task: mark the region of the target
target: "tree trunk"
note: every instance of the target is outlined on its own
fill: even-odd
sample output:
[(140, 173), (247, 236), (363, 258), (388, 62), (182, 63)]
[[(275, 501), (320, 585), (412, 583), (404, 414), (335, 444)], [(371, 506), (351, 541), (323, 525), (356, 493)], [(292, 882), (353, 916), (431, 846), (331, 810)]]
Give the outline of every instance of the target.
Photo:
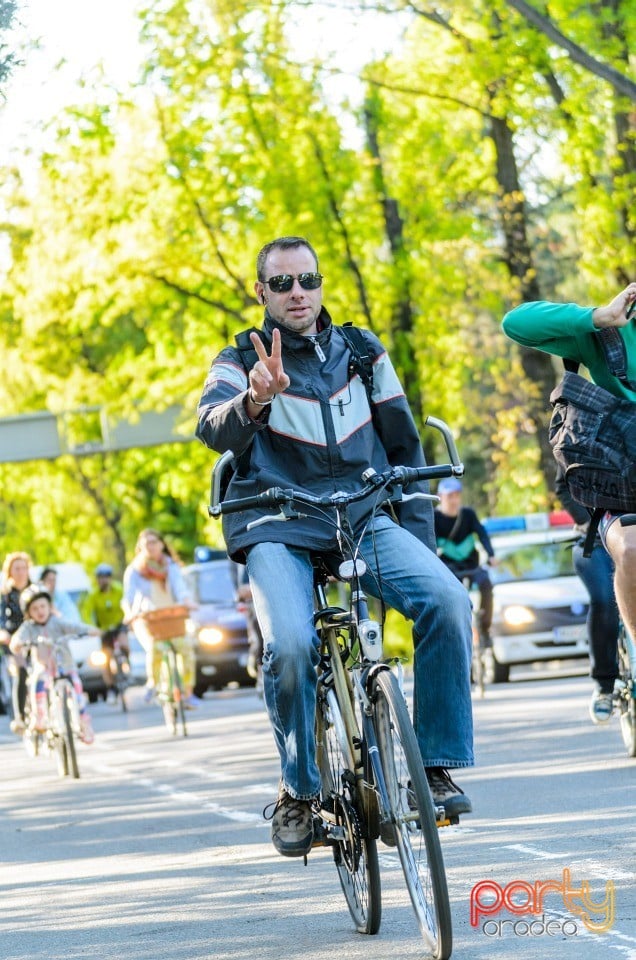
[(412, 307), (410, 273), (404, 242), (404, 224), (396, 200), (388, 195), (378, 136), (379, 123), (377, 103), (371, 94), (365, 102), (364, 119), (367, 147), (374, 161), (374, 178), (376, 191), (381, 203), (385, 232), (393, 260), (396, 294), (392, 306), (390, 324), (392, 343), (392, 361), (403, 385), (412, 412), (421, 433), (423, 425), (423, 409), (420, 373), (412, 343), (414, 320)]
[[(504, 237), (505, 261), (511, 276), (518, 281), (522, 300), (529, 301), (542, 299), (529, 243), (526, 222), (525, 200), (519, 179), (511, 130), (505, 118), (490, 116), (490, 133), (496, 149), (496, 173), (500, 195), (499, 204), (500, 218)], [(554, 371), (550, 357), (539, 350), (519, 346), (521, 361), (526, 377), (538, 387), (538, 396), (528, 396), (528, 413), (536, 431), (540, 453), (540, 465), (545, 477), (549, 493), (553, 492), (556, 472), (555, 464), (547, 434), (550, 407), (549, 398), (555, 383)]]

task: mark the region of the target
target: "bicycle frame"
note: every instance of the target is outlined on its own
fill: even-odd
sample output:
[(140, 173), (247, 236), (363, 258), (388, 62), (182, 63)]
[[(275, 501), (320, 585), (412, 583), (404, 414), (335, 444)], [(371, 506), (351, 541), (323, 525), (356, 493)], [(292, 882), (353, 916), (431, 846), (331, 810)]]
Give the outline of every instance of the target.
[[(315, 586), (317, 612), (314, 619), (321, 631), (329, 659), (330, 681), (341, 712), (350, 753), (351, 770), (354, 774), (357, 789), (359, 790), (368, 824), (372, 824), (378, 819), (377, 804), (374, 793), (375, 786), (379, 790), (384, 809), (387, 809), (387, 793), (383, 775), (377, 756), (377, 743), (368, 716), (369, 701), (359, 677), (359, 670), (355, 665), (346, 670), (341, 655), (351, 656), (352, 651), (347, 647), (344, 652), (338, 639), (343, 628), (349, 635), (354, 622), (349, 611), (331, 608), (327, 604), (324, 582), (318, 581)], [(373, 780), (368, 779), (362, 744), (365, 740), (369, 746), (367, 753), (373, 769)], [(352, 701), (356, 695), (362, 707), (361, 716), (364, 729), (360, 732)], [(327, 686), (321, 675), (318, 685)], [(388, 669), (388, 665), (380, 664), (380, 669)], [(379, 836), (379, 831), (373, 830), (375, 837)]]

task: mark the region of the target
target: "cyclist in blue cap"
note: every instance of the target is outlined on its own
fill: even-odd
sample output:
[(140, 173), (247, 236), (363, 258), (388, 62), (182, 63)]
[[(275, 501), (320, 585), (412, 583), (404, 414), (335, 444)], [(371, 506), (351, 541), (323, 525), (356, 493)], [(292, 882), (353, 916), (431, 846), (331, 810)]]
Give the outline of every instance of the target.
[(449, 478), (440, 481), (437, 492), (440, 497), (440, 504), (435, 510), (435, 530), (438, 554), (443, 561), (460, 580), (468, 579), (470, 586), (477, 585), (480, 593), (480, 612), (481, 628), (485, 644), (490, 642), (490, 631), (493, 609), (493, 589), (488, 570), (481, 566), (477, 545), (479, 539), (487, 555), (489, 565), (495, 566), (497, 562), (492, 544), (487, 532), (473, 509), (462, 505), (462, 482), (456, 478)]

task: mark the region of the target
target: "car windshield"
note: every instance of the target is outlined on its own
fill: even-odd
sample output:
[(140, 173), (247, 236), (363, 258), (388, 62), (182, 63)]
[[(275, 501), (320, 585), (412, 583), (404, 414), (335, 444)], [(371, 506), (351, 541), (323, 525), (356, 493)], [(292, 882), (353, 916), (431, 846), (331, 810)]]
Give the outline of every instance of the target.
[(572, 552), (572, 543), (554, 543), (519, 546), (515, 548), (511, 546), (495, 551), (500, 564), (489, 571), (493, 583), (505, 583), (517, 580), (540, 580), (564, 576), (573, 575)]
[(228, 562), (219, 562), (202, 567), (196, 572), (197, 584), (197, 594), (198, 602), (202, 604), (230, 604), (234, 603), (235, 590), (230, 576)]

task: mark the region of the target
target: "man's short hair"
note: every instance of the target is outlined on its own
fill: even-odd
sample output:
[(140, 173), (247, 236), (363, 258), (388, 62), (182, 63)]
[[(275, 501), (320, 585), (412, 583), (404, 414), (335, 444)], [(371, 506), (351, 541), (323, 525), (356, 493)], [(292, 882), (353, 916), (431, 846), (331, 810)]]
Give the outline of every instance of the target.
[(293, 236), (286, 236), (271, 241), (262, 247), (257, 256), (256, 265), (257, 278), (259, 282), (263, 282), (265, 275), (265, 263), (268, 256), (271, 251), (277, 249), (283, 250), (294, 249), (303, 246), (307, 248), (314, 258), (316, 262), (316, 269), (318, 269), (318, 258), (316, 253), (309, 241), (305, 238)]

